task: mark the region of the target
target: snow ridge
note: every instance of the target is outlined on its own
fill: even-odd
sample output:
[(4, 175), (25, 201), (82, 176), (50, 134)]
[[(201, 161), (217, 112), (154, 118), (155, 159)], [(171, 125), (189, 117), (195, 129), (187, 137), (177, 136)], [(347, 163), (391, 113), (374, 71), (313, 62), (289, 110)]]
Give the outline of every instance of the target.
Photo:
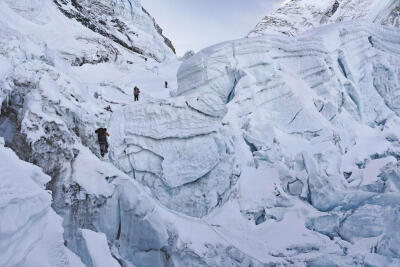
[(324, 1), (304, 0), (299, 1), (294, 0), (285, 2), (282, 6), (272, 14), (267, 16), (260, 22), (256, 26), (248, 35), (253, 37), (268, 34), (283, 34), (289, 36), (294, 36), (310, 29), (317, 28), (324, 25), (332, 24), (351, 20), (364, 19), (376, 23), (388, 26), (392, 26), (399, 27), (398, 17), (400, 6), (399, 0), (331, 0)]

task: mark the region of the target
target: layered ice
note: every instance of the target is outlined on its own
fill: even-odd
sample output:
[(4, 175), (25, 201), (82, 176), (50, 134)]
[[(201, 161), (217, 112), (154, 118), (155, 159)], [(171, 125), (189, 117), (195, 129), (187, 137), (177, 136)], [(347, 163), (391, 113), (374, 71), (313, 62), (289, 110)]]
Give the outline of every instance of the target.
[(111, 125), (110, 129), (112, 149), (111, 158), (120, 169), (124, 171), (150, 188), (154, 194), (163, 204), (172, 209), (193, 216), (203, 216), (209, 213), (212, 209), (226, 200), (236, 179), (232, 149), (227, 138), (222, 131), (220, 119), (212, 117), (191, 108), (187, 102), (181, 101), (154, 101), (143, 104), (131, 105), (116, 112), (111, 119)]
[[(247, 207), (243, 212), (257, 225), (269, 220), (281, 221), (292, 206), (300, 205), (293, 203), (293, 196), (309, 203), (317, 210), (329, 214), (318, 217), (313, 221), (305, 223), (309, 229), (317, 231), (332, 238), (337, 237), (361, 247), (366, 246), (366, 252), (373, 246), (379, 247), (384, 243), (386, 251), (374, 249), (377, 254), (388, 256), (389, 247), (394, 246), (399, 241), (389, 242), (381, 237), (391, 231), (399, 205), (396, 186), (397, 176), (393, 163), (389, 163), (385, 169), (379, 169), (398, 157), (397, 136), (394, 132), (398, 129), (397, 90), (399, 82), (398, 62), (399, 30), (362, 22), (351, 22), (319, 29), (292, 39), (275, 36), (249, 38), (220, 44), (204, 50), (183, 63), (178, 73), (179, 86), (177, 93), (190, 99), (193, 95), (201, 99), (203, 93), (213, 92), (221, 101), (227, 103), (229, 117), (222, 120), (230, 124), (236, 123), (238, 128), (242, 130), (243, 142), (253, 154), (256, 166), (270, 166), (278, 171), (278, 180), (275, 184), (275, 194), (270, 197), (260, 195), (260, 200), (254, 196), (245, 201), (242, 195), (238, 197), (238, 202)], [(372, 183), (380, 183), (384, 186), (382, 190), (374, 191)], [(210, 110), (207, 105), (198, 109), (203, 112)], [(393, 186), (387, 187), (386, 181), (393, 180)], [(246, 165), (248, 157), (240, 157)], [(228, 235), (234, 235), (227, 225)], [(284, 193), (278, 188), (280, 183)], [(245, 179), (243, 173), (240, 179)]]

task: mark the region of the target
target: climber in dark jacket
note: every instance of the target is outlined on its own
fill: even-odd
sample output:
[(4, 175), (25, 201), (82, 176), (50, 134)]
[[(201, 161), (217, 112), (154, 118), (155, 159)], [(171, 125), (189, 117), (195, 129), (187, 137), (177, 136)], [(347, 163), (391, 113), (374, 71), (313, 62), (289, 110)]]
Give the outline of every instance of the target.
[(139, 101), (139, 98), (140, 90), (136, 85), (134, 88), (134, 101)]
[(98, 128), (95, 132), (98, 136), (98, 141), (100, 148), (101, 156), (104, 157), (105, 153), (109, 152), (108, 151), (108, 147), (107, 136), (110, 136), (106, 128)]

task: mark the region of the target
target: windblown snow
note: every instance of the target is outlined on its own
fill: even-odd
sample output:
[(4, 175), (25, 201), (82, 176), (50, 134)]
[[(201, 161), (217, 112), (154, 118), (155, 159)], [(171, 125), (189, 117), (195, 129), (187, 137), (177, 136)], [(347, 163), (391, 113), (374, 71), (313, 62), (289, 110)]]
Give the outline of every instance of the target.
[[(287, 1), (271, 18), (285, 20), (283, 24), (268, 24), (265, 19), (249, 37), (219, 44), (205, 49), (182, 62), (174, 58), (172, 45), (138, 1), (58, 1), (6, 1), (0, 2), (0, 137), (0, 266), (349, 266), (400, 266), (400, 39), (398, 1)], [(110, 134), (110, 151), (103, 160), (99, 154), (95, 130), (105, 126)], [(133, 88), (136, 84), (142, 91), (139, 102), (133, 102)], [(325, 15), (328, 9), (336, 6), (335, 11)], [(164, 88), (164, 81), (169, 81), (169, 89)]]

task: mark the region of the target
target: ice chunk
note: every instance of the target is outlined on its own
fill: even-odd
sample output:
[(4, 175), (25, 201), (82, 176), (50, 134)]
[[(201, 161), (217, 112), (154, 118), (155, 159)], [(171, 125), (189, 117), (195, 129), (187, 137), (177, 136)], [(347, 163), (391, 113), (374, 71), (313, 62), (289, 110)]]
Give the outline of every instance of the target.
[[(114, 147), (124, 143), (142, 148), (143, 151), (136, 153), (130, 153), (131, 163), (135, 170), (153, 173), (162, 179), (169, 187), (174, 188), (195, 181), (208, 173), (219, 163), (224, 152), (224, 145), (220, 135), (213, 132), (217, 130), (216, 120), (190, 110), (189, 108), (164, 106), (164, 110), (156, 108), (157, 104), (152, 105), (140, 106), (133, 105), (124, 109), (124, 123), (120, 124), (120, 118), (116, 118), (111, 127), (111, 141)], [(119, 139), (121, 130), (125, 131), (123, 139)], [(202, 126), (201, 119), (205, 122)], [(125, 154), (131, 151), (125, 150)]]
[(108, 246), (106, 236), (102, 233), (97, 233), (86, 229), (82, 229), (82, 234), (86, 242), (92, 261), (94, 266), (99, 267), (119, 267), (120, 265), (112, 256), (110, 250)]
[(307, 221), (306, 225), (308, 229), (317, 231), (332, 238), (338, 235), (340, 218), (336, 215), (324, 215), (326, 216), (315, 217), (317, 218), (312, 218), (308, 221)]
[(287, 189), (290, 194), (296, 196), (300, 196), (302, 192), (303, 187), (303, 183), (299, 180), (294, 180), (296, 181), (290, 182), (287, 185)]
[(387, 164), (384, 168), (380, 169), (382, 170), (382, 173), (378, 175), (382, 180), (386, 182), (389, 181), (393, 183), (396, 189), (400, 191), (400, 163), (396, 162), (398, 163), (391, 163)]
[(322, 211), (328, 211), (339, 205), (345, 195), (343, 191), (339, 191), (333, 186), (331, 181), (324, 175), (320, 173), (314, 160), (310, 156), (305, 153), (303, 156), (304, 161), (308, 175), (308, 184), (311, 204), (316, 208)]
[(355, 212), (346, 218), (342, 223), (339, 231), (341, 236), (347, 240), (351, 241), (357, 238), (363, 237), (364, 238), (371, 237), (375, 237), (380, 235), (386, 231), (388, 220), (394, 216), (393, 211), (390, 207), (384, 207), (376, 205), (366, 205), (355, 210)]
[(204, 114), (190, 107), (186, 103), (180, 104), (164, 101), (155, 101), (139, 105), (129, 105), (114, 114), (110, 129), (111, 157), (115, 164), (127, 173), (132, 173), (135, 178), (150, 188), (155, 196), (165, 205), (173, 209), (193, 215), (202, 216), (209, 212), (229, 195), (229, 191), (234, 181), (232, 158), (227, 149), (227, 140), (221, 131), (218, 118)]
[(379, 254), (389, 256), (389, 257), (400, 258), (400, 229), (399, 212), (398, 210), (393, 212), (395, 213), (390, 217), (389, 217), (385, 219), (389, 222), (386, 229), (386, 233), (384, 235), (378, 243), (377, 247), (377, 251)]
[(141, 104), (130, 105), (115, 113), (112, 120), (113, 125), (119, 124), (129, 136), (141, 136), (159, 140), (169, 138), (187, 138), (207, 134), (218, 130), (219, 122), (218, 118), (213, 118), (189, 108), (185, 105), (179, 105), (173, 102), (160, 100)]

